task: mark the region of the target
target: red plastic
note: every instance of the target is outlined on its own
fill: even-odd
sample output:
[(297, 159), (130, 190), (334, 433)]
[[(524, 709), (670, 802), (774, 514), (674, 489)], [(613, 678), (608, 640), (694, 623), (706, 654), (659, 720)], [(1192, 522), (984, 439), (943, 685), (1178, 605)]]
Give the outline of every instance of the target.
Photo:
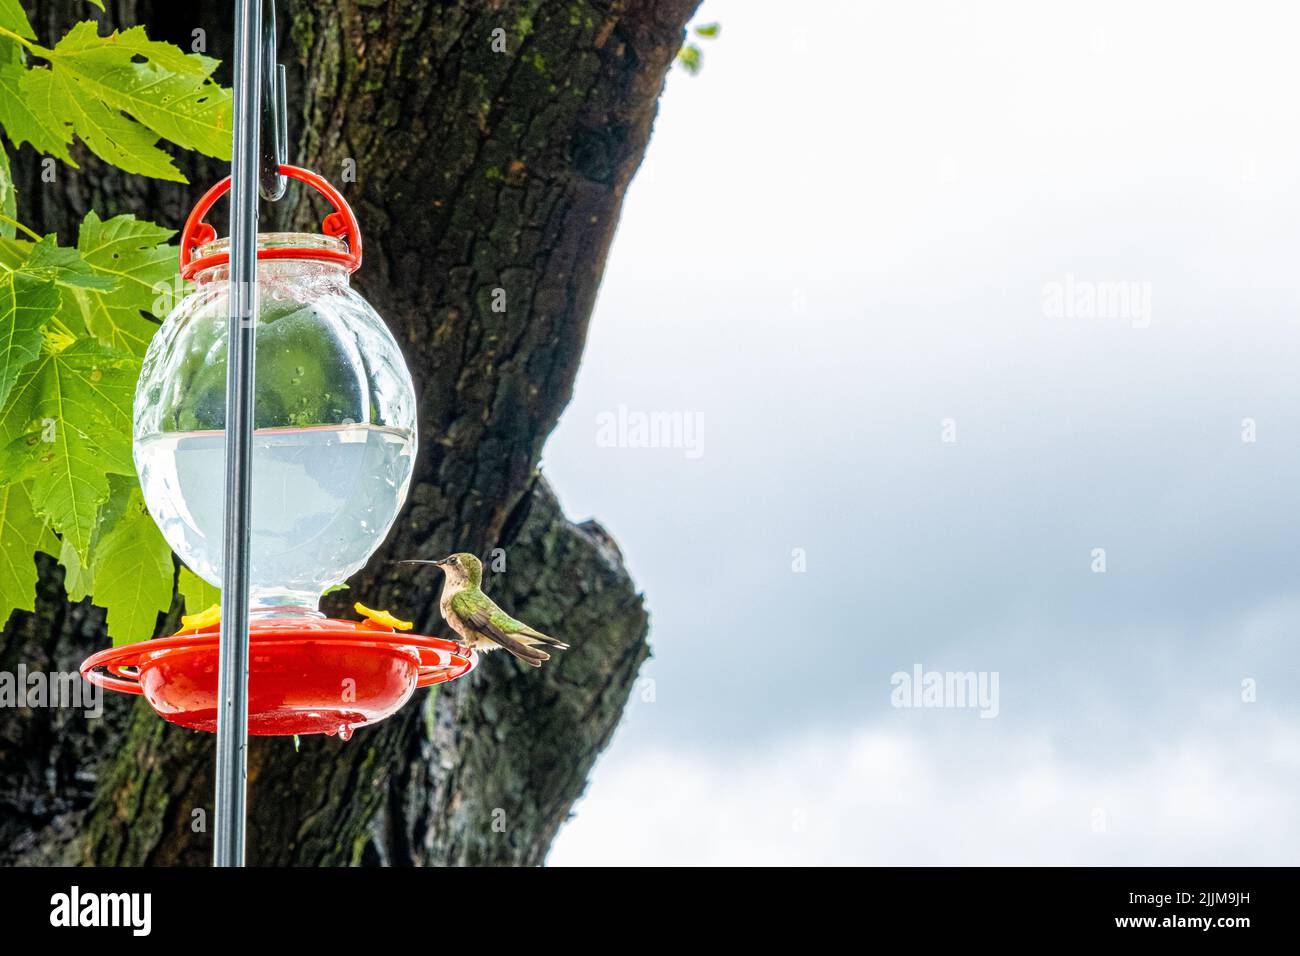
[[(322, 176), (309, 170), (285, 164), (278, 167), (281, 174), (311, 186), (327, 198), (336, 211), (323, 218), (322, 231), (327, 235), (344, 239), (349, 247), (346, 252), (329, 249), (291, 248), (257, 249), (257, 259), (310, 259), (344, 263), (354, 273), (362, 263), (362, 238), (355, 215), (343, 196)], [(226, 176), (201, 197), (188, 218), (182, 232), (180, 248), (180, 273), (185, 280), (192, 280), (198, 272), (229, 262), (229, 252), (225, 251), (195, 259), (198, 248), (217, 239), (216, 230), (203, 220), (209, 210), (231, 187), (231, 178)]]
[[(477, 664), (477, 653), (453, 641), (398, 632), (374, 623), (320, 618), (277, 618), (252, 623), (250, 630), (249, 695), (249, 733), (254, 735), (339, 734), (346, 739), (354, 729), (387, 718), (405, 704), (416, 688), (453, 680), (471, 671)], [(216, 626), (101, 651), (87, 658), (79, 670), (86, 680), (112, 690), (144, 695), (156, 712), (170, 722), (196, 730), (216, 731), (219, 630)]]

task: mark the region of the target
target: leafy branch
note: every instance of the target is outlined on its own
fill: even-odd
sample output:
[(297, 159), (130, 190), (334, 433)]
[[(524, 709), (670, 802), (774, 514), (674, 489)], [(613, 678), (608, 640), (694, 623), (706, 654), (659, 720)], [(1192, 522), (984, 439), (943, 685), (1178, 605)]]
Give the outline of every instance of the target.
[[(131, 455), (133, 394), (141, 363), (178, 265), (173, 231), (126, 215), (103, 220), (92, 210), (81, 222), (75, 246), (68, 246), (21, 223), (7, 149), (0, 146), (0, 625), (15, 609), (34, 610), (37, 550), (55, 557), (65, 569), (65, 587), (73, 601), (90, 596), (108, 611), (108, 629), (116, 643), (149, 638), (172, 599), (174, 568), (171, 552), (144, 507)], [(77, 140), (99, 158), (128, 172), (185, 183), (160, 140), (220, 158), (230, 158), (231, 94), (211, 78), (218, 61), (148, 39), (142, 26), (101, 36), (94, 21), (79, 22), (51, 48), (40, 44), (18, 0), (0, 0), (0, 126), (15, 149), (24, 145), (76, 167), (73, 150)], [(180, 580), (185, 597), (205, 598), (200, 582), (187, 572)]]
[[(76, 134), (97, 157), (126, 171), (178, 182), (187, 182), (168, 154), (156, 145), (160, 138), (225, 160), (230, 157), (232, 111), (231, 94), (210, 78), (219, 61), (196, 54), (187, 54), (172, 45), (147, 39), (142, 26), (100, 37), (94, 21), (80, 22), (51, 49), (37, 43), (20, 9), (21, 24), (5, 23), (4, 9), (0, 10), (0, 123), (16, 147), (26, 143), (75, 167), (69, 148)], [(45, 61), (45, 66), (31, 66), (32, 57)]]

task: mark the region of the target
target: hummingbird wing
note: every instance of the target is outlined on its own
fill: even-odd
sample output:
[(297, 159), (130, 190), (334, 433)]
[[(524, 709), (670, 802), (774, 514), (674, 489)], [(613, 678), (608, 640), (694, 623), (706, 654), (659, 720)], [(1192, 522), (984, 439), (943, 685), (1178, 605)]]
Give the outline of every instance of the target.
[(493, 622), (507, 632), (517, 637), (529, 638), (531, 641), (544, 643), (563, 650), (569, 649), (569, 645), (511, 617), (497, 607), (493, 616)]
[(480, 591), (467, 589), (456, 593), (450, 600), (451, 609), (472, 632), (498, 644), (524, 663), (537, 668), (551, 657), (546, 652), (530, 646), (512, 635), (508, 626), (501, 626), (507, 621), (513, 621)]
[(465, 600), (476, 609), (481, 609), (487, 612), (490, 626), (526, 644), (541, 642), (565, 650), (569, 649), (569, 645), (526, 624), (507, 614), (480, 590), (461, 592), (472, 595)]

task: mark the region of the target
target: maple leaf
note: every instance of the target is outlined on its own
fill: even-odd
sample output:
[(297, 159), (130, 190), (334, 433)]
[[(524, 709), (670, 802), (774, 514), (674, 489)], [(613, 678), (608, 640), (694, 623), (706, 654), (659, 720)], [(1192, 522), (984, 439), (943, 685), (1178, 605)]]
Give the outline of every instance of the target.
[(42, 341), (41, 329), (59, 306), (60, 296), (52, 281), (0, 267), (0, 409), (4, 406), (21, 368), (37, 357)]
[(58, 552), (60, 543), (36, 515), (33, 509), (27, 488), (21, 484), (11, 484), (0, 488), (0, 627), (4, 626), (13, 609), (34, 611), (35, 587), (38, 575), (34, 559), (35, 552), (39, 550), (53, 555)]
[(21, 4), (20, 0), (0, 0), (0, 27), (26, 39), (34, 40), (36, 36)]
[(194, 573), (182, 563), (180, 569), (177, 589), (184, 599), (186, 613), (191, 615), (200, 613), (221, 601), (221, 590)]
[(58, 286), (94, 289), (104, 291), (114, 290), (119, 283), (116, 275), (98, 273), (76, 248), (59, 246), (55, 235), (47, 235), (29, 247), (21, 263), (21, 271), (28, 275), (54, 282)]
[[(11, 28), (4, 44), (8, 48), (0, 60), (0, 121), (16, 146), (27, 140), (37, 149), (72, 163), (67, 147), (77, 136), (100, 158), (128, 172), (179, 182), (188, 182), (157, 143), (161, 138), (224, 160), (231, 158), (232, 104), (231, 93), (210, 78), (218, 60), (183, 52), (173, 45), (149, 40), (142, 26), (100, 37), (95, 21), (81, 21), (52, 48), (45, 48)], [(46, 66), (31, 66), (26, 57), (45, 60)]]
[(83, 282), (65, 290), (59, 315), (71, 328), (83, 328), (103, 344), (142, 357), (158, 325), (143, 316), (143, 312), (152, 312), (161, 287), (169, 287), (178, 270), (178, 250), (165, 243), (175, 232), (128, 215), (118, 216), (103, 222), (92, 210), (84, 219), (79, 230), (77, 253), (92, 274), (114, 283), (106, 288), (89, 287)]
[(85, 565), (68, 539), (61, 539), (58, 559), (64, 570), (64, 588), (69, 601), (78, 602), (90, 596), (93, 590), (93, 578), (91, 569)]
[(11, 239), (16, 235), (17, 193), (13, 180), (8, 155), (4, 149), (0, 146), (0, 213), (4, 218), (0, 220), (0, 238), (7, 238)]
[[(100, 508), (91, 540), (90, 555), (95, 555), (103, 534), (114, 526), (124, 512), (132, 490), (137, 485), (134, 477), (110, 474), (108, 478), (109, 486), (109, 498)], [(88, 560), (79, 555), (67, 537), (60, 541), (59, 563), (65, 568), (64, 587), (70, 601), (79, 601), (93, 594), (93, 560)]]
[(120, 516), (109, 526), (101, 530), (93, 561), (93, 602), (107, 609), (107, 629), (115, 646), (154, 637), (159, 613), (167, 611), (172, 601), (174, 568), (171, 551), (146, 508), (140, 489), (137, 485), (130, 492)]
[(38, 359), (21, 371), (6, 405), (0, 411), (0, 472), (8, 481), (29, 479), (34, 509), (82, 555), (88, 555), (99, 509), (109, 496), (108, 474), (135, 475), (131, 454), (131, 417), (134, 388), (140, 365), (137, 358), (84, 339), (65, 344), (57, 340), (44, 349)]
[[(172, 576), (169, 550), (158, 533), (125, 516), (139, 490), (131, 457), (132, 405), (140, 359), (157, 325), (141, 314), (153, 307), (157, 285), (175, 276), (176, 249), (165, 244), (173, 232), (126, 215), (102, 222), (93, 212), (83, 221), (77, 248), (60, 246), (52, 235), (34, 241), (0, 237), (0, 491), (20, 487), (33, 519), (53, 541), (51, 548), (65, 569), (65, 587), (72, 601), (89, 596), (108, 609), (112, 636), (120, 640), (150, 636), (157, 611), (170, 603)], [(103, 553), (139, 572), (135, 579), (112, 572), (102, 580)], [(23, 582), (10, 573), (0, 612), (7, 615)], [(163, 556), (169, 562), (159, 579)]]
[(48, 103), (43, 110), (22, 88), (23, 78), (28, 72), (21, 48), (11, 42), (0, 40), (0, 122), (14, 146), (19, 147), (26, 141), (39, 152), (50, 154), (77, 168), (67, 149), (73, 140), (72, 130), (48, 112)]

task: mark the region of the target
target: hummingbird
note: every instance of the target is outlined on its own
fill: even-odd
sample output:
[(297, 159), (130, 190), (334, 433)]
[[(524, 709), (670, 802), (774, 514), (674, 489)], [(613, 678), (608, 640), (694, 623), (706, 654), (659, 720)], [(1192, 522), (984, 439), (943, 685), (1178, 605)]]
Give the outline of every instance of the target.
[(481, 589), (483, 565), (475, 555), (462, 552), (437, 560), (409, 560), (402, 563), (434, 565), (443, 570), (445, 578), (440, 599), (440, 609), (444, 619), (469, 647), (479, 651), (489, 651), (502, 647), (525, 664), (537, 668), (551, 656), (537, 645), (543, 644), (560, 649), (568, 649), (568, 645), (513, 618), (500, 609)]

